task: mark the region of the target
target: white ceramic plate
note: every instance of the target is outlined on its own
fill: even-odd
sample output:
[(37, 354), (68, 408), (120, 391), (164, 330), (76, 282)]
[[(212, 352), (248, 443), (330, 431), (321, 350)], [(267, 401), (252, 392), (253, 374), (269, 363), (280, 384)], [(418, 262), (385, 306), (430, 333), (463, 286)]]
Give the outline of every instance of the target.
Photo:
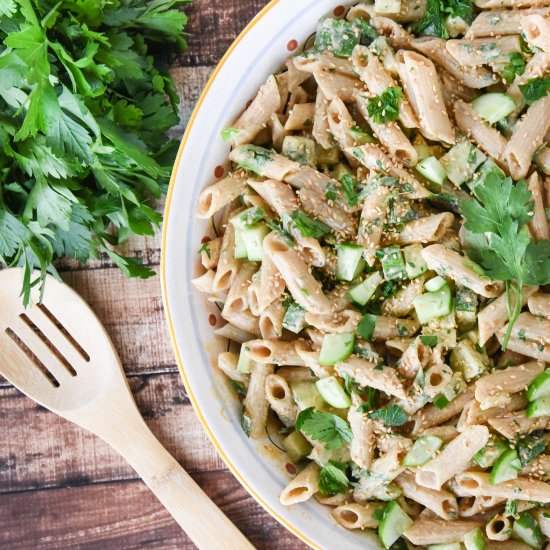
[(220, 136), (220, 132), (234, 121), (268, 76), (282, 65), (297, 44), (302, 44), (315, 30), (319, 18), (342, 8), (338, 0), (272, 0), (258, 15), (233, 44), (210, 79), (191, 118), (176, 161), (166, 205), (162, 253), (162, 280), (165, 309), (175, 353), (188, 394), (202, 423), (218, 452), (239, 481), (267, 511), (310, 546), (330, 550), (344, 547), (349, 550), (379, 547), (372, 535), (347, 531), (336, 524), (330, 515), (329, 508), (312, 501), (305, 504), (288, 508), (279, 504), (279, 494), (290, 478), (286, 472), (284, 455), (268, 441), (254, 442), (246, 437), (240, 425), (240, 406), (226, 380), (214, 365), (217, 352), (225, 349), (227, 342), (214, 338), (209, 320), (212, 314), (220, 324), (219, 312), (192, 288), (190, 280), (200, 272), (198, 250), (202, 237), (211, 233), (210, 222), (196, 221), (194, 213), (198, 196), (202, 188), (215, 181), (229, 149)]

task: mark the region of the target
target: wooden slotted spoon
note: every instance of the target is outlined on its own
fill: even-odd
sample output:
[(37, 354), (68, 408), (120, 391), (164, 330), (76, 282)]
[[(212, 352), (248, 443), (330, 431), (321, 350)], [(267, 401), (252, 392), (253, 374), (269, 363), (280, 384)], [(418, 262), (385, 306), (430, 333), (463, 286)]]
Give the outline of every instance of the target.
[(154, 436), (145, 423), (134, 401), (118, 356), (106, 331), (86, 302), (68, 286), (48, 276), (44, 300), (39, 305), (37, 290), (33, 294), (33, 304), (25, 309), (20, 296), (23, 272), (19, 269), (0, 270), (0, 373), (27, 396), (57, 414), (87, 429), (107, 442), (127, 460), (187, 534), (200, 549), (252, 549), (253, 547), (240, 532), (200, 488)]

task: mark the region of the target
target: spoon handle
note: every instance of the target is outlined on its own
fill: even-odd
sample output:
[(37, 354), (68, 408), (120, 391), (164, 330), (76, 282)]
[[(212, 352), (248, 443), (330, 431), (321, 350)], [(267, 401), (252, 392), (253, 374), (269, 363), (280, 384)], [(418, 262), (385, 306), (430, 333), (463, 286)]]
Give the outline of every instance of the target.
[(116, 428), (110, 432), (109, 437), (104, 437), (131, 465), (158, 499), (192, 540), (200, 550), (223, 550), (232, 549), (253, 550), (254, 548), (243, 535), (154, 436), (140, 416), (132, 415), (132, 418), (120, 418)]

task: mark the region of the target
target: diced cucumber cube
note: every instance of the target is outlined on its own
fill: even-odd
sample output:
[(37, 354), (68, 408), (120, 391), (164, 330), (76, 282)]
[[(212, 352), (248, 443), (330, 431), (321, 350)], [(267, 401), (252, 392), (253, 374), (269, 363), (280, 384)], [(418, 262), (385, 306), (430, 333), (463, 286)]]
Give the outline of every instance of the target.
[(301, 165), (312, 164), (316, 164), (316, 149), (315, 142), (311, 139), (299, 136), (285, 136), (282, 146), (282, 154), (288, 158), (301, 164)]
[(282, 445), (287, 453), (289, 459), (292, 463), (296, 463), (308, 456), (312, 449), (312, 445), (307, 440), (299, 431), (294, 431), (282, 440)]
[(247, 259), (247, 254), (246, 247), (243, 239), (242, 238), (242, 230), (239, 228), (235, 228), (235, 244), (234, 259)]
[(508, 448), (504, 442), (498, 438), (492, 436), (487, 445), (475, 454), (473, 458), (476, 463), (483, 468), (487, 468), (493, 466), (501, 456)]
[(392, 501), (387, 506), (378, 528), (378, 535), (385, 549), (389, 549), (393, 543), (399, 539), (405, 530), (412, 526), (413, 522), (410, 517), (406, 514), (396, 502)]
[(466, 550), (485, 550), (485, 541), (482, 532), (480, 528), (476, 528), (465, 535), (463, 540)]
[(252, 358), (251, 360), (249, 353), (250, 349), (247, 345), (242, 345), (240, 351), (239, 357), (236, 370), (240, 373), (245, 373), (247, 374), (251, 372), (252, 362)]
[(405, 266), (403, 255), (399, 246), (395, 245), (380, 250), (377, 254), (380, 258), (380, 260), (383, 269), (384, 277), (387, 281), (398, 280), (407, 278), (407, 272)]
[(340, 151), (338, 147), (334, 147), (327, 149), (322, 148), (318, 143), (316, 146), (316, 160), (317, 164), (324, 166), (331, 166), (338, 163), (340, 158)]
[(383, 279), (379, 272), (375, 272), (370, 275), (362, 282), (354, 287), (349, 291), (349, 295), (353, 301), (361, 305), (365, 305), (372, 297)]
[(516, 109), (516, 103), (512, 97), (503, 93), (488, 93), (474, 99), (471, 103), (473, 110), (482, 118), (486, 120), (489, 124), (493, 124), (506, 117)]
[(436, 276), (425, 283), (425, 289), (430, 292), (434, 292), (439, 290), (446, 284), (447, 284), (444, 278), (440, 276)]
[(473, 177), (476, 170), (487, 158), (482, 152), (469, 141), (460, 141), (438, 160), (446, 170), (448, 179), (459, 188), (464, 183)]
[(438, 437), (429, 435), (425, 435), (418, 438), (412, 447), (404, 458), (403, 465), (407, 467), (414, 467), (421, 466), (431, 460), (437, 450), (441, 448), (443, 441)]
[(527, 392), (527, 400), (532, 401), (550, 395), (550, 370), (546, 370), (537, 376), (532, 382), (529, 386)]
[(330, 366), (341, 362), (348, 358), (353, 352), (355, 340), (355, 333), (334, 333), (325, 335), (323, 341), (319, 357), (319, 363), (324, 366)]
[(363, 145), (369, 143), (375, 143), (375, 138), (367, 131), (357, 126), (354, 126), (349, 129), (349, 132), (354, 142), (359, 145)]
[(489, 361), (485, 353), (482, 348), (477, 349), (471, 340), (465, 339), (458, 343), (451, 353), (450, 360), (450, 364), (454, 371), (462, 372), (467, 381), (477, 377), (486, 371), (489, 366)]
[(446, 543), (429, 545), (427, 546), (427, 550), (462, 550), (461, 548), (461, 544), (457, 542), (458, 543)]
[(399, 14), (401, 10), (401, 0), (375, 0), (374, 8), (375, 14)]
[(312, 407), (318, 410), (323, 408), (325, 402), (318, 391), (314, 382), (304, 381), (300, 382), (291, 383), (290, 387), (293, 398), (300, 411)]
[(314, 46), (315, 52), (321, 52), (327, 50), (331, 51), (335, 56), (347, 58), (351, 56), (354, 48), (359, 42), (361, 29), (342, 19), (327, 18), (319, 22), (317, 29)]
[(366, 263), (363, 257), (364, 248), (359, 245), (351, 243), (343, 243), (338, 246), (337, 253), (337, 271), (336, 278), (339, 280), (352, 281), (363, 272), (366, 266)]
[(295, 302), (291, 302), (287, 309), (283, 319), (282, 326), (286, 329), (296, 334), (300, 333), (304, 329), (306, 324), (305, 317), (305, 309)]
[(446, 284), (437, 291), (435, 292), (429, 292), (415, 298), (413, 302), (418, 319), (421, 324), (426, 324), (432, 320), (449, 314), (452, 310), (452, 295), (449, 286)]
[(530, 418), (550, 416), (550, 396), (546, 396), (535, 400), (529, 404), (527, 408), (527, 412), (526, 417)]
[(489, 478), (490, 483), (493, 485), (518, 478), (518, 471), (523, 469), (516, 450), (510, 449), (503, 453), (492, 468)]
[(540, 550), (544, 543), (545, 538), (536, 520), (527, 512), (523, 512), (520, 516), (514, 523), (512, 530), (512, 537), (525, 543), (535, 550)]
[(420, 174), (433, 183), (437, 184), (438, 186), (442, 186), (447, 176), (446, 170), (445, 169), (435, 156), (430, 156), (418, 162), (415, 168)]
[(330, 377), (322, 378), (315, 383), (319, 392), (325, 401), (334, 408), (341, 409), (345, 409), (351, 407), (351, 400), (342, 387), (335, 376), (328, 376)]
[(263, 255), (263, 239), (269, 234), (270, 230), (265, 223), (261, 222), (241, 231), (241, 237), (245, 247), (248, 259), (251, 261), (262, 261)]
[(427, 264), (422, 255), (422, 245), (418, 244), (413, 244), (402, 249), (405, 261), (405, 267), (408, 278), (412, 280), (425, 273), (428, 269)]

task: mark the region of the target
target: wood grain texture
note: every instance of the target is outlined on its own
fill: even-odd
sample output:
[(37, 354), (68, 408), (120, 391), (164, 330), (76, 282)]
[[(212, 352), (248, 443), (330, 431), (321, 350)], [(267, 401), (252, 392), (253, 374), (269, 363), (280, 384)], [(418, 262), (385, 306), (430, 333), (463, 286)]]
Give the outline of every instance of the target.
[[(142, 548), (191, 550), (193, 545), (126, 463), (102, 441), (41, 408), (0, 380), (0, 518), (0, 548), (52, 550), (75, 548), (83, 549), (122, 550)], [(289, 550), (307, 548), (261, 509), (232, 476), (214, 450), (192, 409), (178, 375), (165, 324), (158, 276), (147, 280), (126, 280), (107, 258), (92, 261), (85, 269), (76, 262), (64, 261), (58, 266), (63, 278), (85, 297), (104, 323), (119, 352), (140, 410), (154, 433), (258, 548)], [(188, 52), (177, 59), (171, 71), (182, 100), (180, 107), (181, 124), (174, 130), (173, 137), (179, 139), (208, 77), (221, 56), (240, 31), (268, 1), (264, 0), (197, 0), (186, 9), (190, 16)], [(120, 250), (125, 254), (139, 257), (156, 271), (160, 261), (160, 238), (159, 234), (153, 239), (133, 238)]]

